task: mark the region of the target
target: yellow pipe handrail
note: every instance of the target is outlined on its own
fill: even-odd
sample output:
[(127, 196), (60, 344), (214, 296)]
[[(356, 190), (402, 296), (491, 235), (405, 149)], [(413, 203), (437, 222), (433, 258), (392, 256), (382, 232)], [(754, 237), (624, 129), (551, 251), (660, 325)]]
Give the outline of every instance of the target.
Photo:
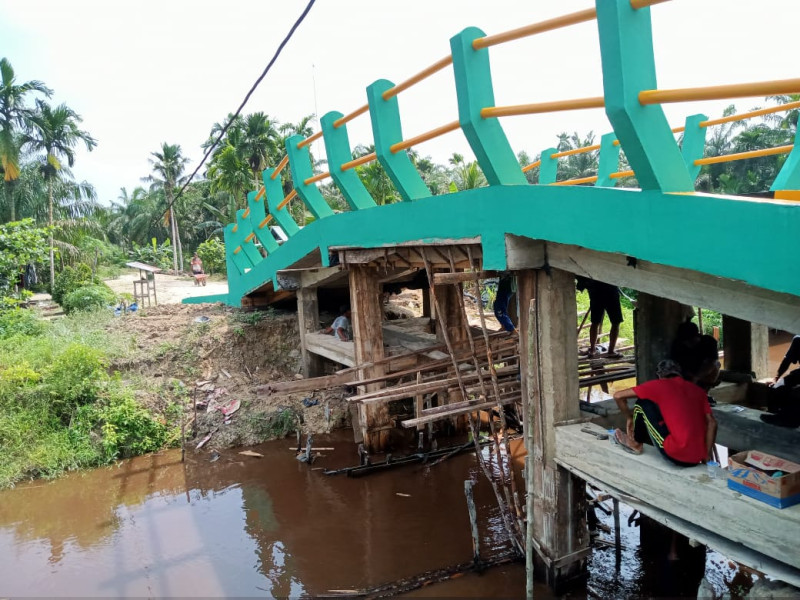
[(477, 50), (495, 45), (545, 32), (596, 19), (596, 9), (591, 8), (525, 26), (520, 28), (497, 34), (475, 39), (472, 43), (473, 49)]
[(309, 145), (318, 139), (322, 137), (322, 131), (318, 131), (318, 132), (301, 141), (297, 143), (297, 148), (300, 149), (304, 147)]
[(304, 185), (310, 185), (317, 182), (322, 180), (330, 176), (330, 172), (325, 172), (320, 174), (310, 177), (304, 180)]
[(800, 101), (796, 101), (773, 107), (761, 109), (735, 115), (700, 122), (699, 127), (708, 127), (721, 124), (743, 120), (750, 118), (787, 110), (792, 110), (796, 108), (800, 108)]
[(276, 179), (280, 172), (287, 166), (289, 158), (287, 153), (281, 160), (278, 164), (273, 172), (270, 177), (272, 180)]
[(242, 251), (242, 246), (240, 245), (234, 250), (233, 254), (235, 255)]
[(269, 214), (262, 220), (258, 226), (259, 229), (263, 229), (272, 219), (274, 217), (270, 214)]
[(377, 156), (375, 152), (371, 152), (373, 153), (368, 154), (342, 164), (340, 168), (342, 172), (352, 169), (356, 167), (376, 160)]
[(560, 181), (551, 183), (550, 185), (576, 185), (584, 183), (592, 183), (598, 181), (598, 175), (586, 177)]
[(630, 0), (631, 7), (636, 10), (653, 5), (669, 1), (670, 0)]
[(571, 150), (559, 152), (550, 155), (550, 159), (555, 159), (568, 156), (581, 154), (589, 152), (600, 149), (600, 145), (589, 145), (591, 146), (582, 147)]
[(249, 206), (242, 215), (243, 218), (245, 218), (249, 217), (250, 213), (250, 211)]
[(245, 242), (250, 242), (255, 236), (255, 234), (256, 233), (252, 232), (245, 238)]
[(238, 223), (236, 223), (232, 229), (232, 230), (234, 233), (238, 231)]
[(265, 187), (262, 186), (259, 190), (255, 198), (254, 199), (255, 202), (259, 202), (263, 197), (265, 194)]
[(336, 120), (333, 124), (335, 128), (338, 128), (369, 110), (369, 105), (363, 105), (354, 111)]
[(698, 88), (685, 88), (666, 90), (644, 90), (639, 93), (639, 102), (643, 105), (678, 102), (714, 100), (744, 97), (795, 94), (800, 93), (800, 79), (788, 79), (762, 82), (709, 86)]
[(437, 128), (436, 128), (418, 136), (394, 144), (389, 148), (393, 155), (401, 151), (428, 140), (433, 139), (442, 135), (458, 129), (460, 125), (459, 121), (455, 121)]
[(592, 97), (586, 98), (509, 106), (496, 107), (485, 107), (481, 109), (480, 114), (482, 118), (513, 116), (572, 110), (576, 110), (594, 108), (604, 108), (604, 97)]
[(388, 100), (416, 84), (446, 67), (452, 64), (452, 56), (448, 56), (434, 63), (408, 79), (383, 92), (382, 97), (384, 100)]
[(610, 174), (609, 177), (611, 179), (616, 179), (628, 177), (635, 176), (635, 174), (633, 170), (625, 170), (627, 171), (618, 172)]
[(712, 157), (708, 157), (695, 160), (694, 163), (697, 166), (709, 164), (714, 164), (734, 161), (786, 153), (791, 152), (794, 146), (792, 145), (787, 145), (783, 146), (757, 150)]
[(522, 168), (522, 172), (525, 173), (541, 165), (541, 160), (538, 160)]
[(284, 199), (276, 208), (276, 210), (280, 210), (283, 208), (297, 196), (297, 190), (293, 189)]

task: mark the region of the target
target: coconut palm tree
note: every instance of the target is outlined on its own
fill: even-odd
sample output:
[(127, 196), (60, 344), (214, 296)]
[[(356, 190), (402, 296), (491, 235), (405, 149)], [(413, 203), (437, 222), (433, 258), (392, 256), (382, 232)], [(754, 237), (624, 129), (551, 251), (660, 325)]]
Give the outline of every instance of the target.
[(185, 182), (184, 170), (189, 159), (183, 156), (180, 145), (171, 145), (165, 142), (161, 145), (161, 151), (151, 153), (152, 157), (149, 161), (154, 172), (143, 180), (151, 183), (151, 191), (162, 190), (166, 201), (166, 216), (169, 220), (173, 252), (173, 267), (176, 273), (183, 269), (183, 261), (179, 230), (174, 207), (176, 188)]
[(3, 184), (6, 201), (11, 221), (16, 220), (16, 207), (13, 196), (13, 185), (20, 175), (19, 157), (22, 144), (21, 133), (29, 129), (35, 111), (25, 106), (25, 97), (32, 92), (37, 92), (49, 97), (52, 92), (40, 81), (34, 80), (17, 84), (14, 69), (5, 57), (0, 60), (0, 166), (3, 176)]
[[(89, 133), (80, 129), (78, 125), (82, 120), (80, 116), (65, 104), (53, 107), (43, 100), (36, 100), (36, 112), (31, 118), (31, 131), (23, 135), (23, 141), (31, 146), (32, 150), (43, 155), (40, 169), (48, 188), (48, 224), (53, 227), (54, 184), (62, 169), (62, 161), (66, 160), (69, 167), (73, 167), (75, 160), (75, 147), (82, 142), (90, 152), (96, 145), (96, 141)], [(55, 277), (53, 233), (51, 228), (50, 239), (50, 265), (51, 287)]]
[(261, 171), (268, 166), (270, 159), (279, 154), (279, 133), (276, 127), (277, 122), (273, 121), (263, 112), (256, 112), (245, 117), (241, 130), (242, 134), (238, 141), (237, 151), (241, 158), (245, 160), (249, 166), (252, 173), (255, 186), (258, 187), (261, 177)]
[(463, 155), (455, 152), (448, 161), (453, 167), (453, 180), (451, 184), (451, 191), (459, 191), (487, 186), (486, 179), (476, 161), (473, 161), (469, 163), (465, 162)]

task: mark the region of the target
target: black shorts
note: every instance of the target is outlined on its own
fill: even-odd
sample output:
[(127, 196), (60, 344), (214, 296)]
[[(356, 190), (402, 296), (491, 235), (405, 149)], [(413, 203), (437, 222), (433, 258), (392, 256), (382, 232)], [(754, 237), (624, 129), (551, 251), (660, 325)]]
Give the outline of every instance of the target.
[(593, 284), (588, 290), (590, 302), (591, 324), (597, 324), (602, 323), (605, 314), (607, 313), (611, 324), (620, 324), (623, 320), (620, 302), (619, 289), (615, 286), (598, 282), (593, 282)]
[(661, 411), (655, 402), (645, 399), (638, 399), (633, 409), (634, 439), (640, 443), (646, 443), (655, 446), (665, 458), (674, 464), (687, 467), (697, 465), (677, 460), (668, 455), (663, 447), (664, 440), (670, 433), (664, 421)]

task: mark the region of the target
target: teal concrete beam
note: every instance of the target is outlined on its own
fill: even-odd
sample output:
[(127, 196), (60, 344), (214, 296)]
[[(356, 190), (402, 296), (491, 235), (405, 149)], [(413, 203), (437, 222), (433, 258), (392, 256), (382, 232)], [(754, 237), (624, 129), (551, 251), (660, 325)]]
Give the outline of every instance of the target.
[(321, 126), (330, 173), (333, 180), (339, 188), (352, 210), (361, 210), (378, 206), (361, 181), (355, 169), (342, 170), (341, 165), (353, 159), (346, 124), (336, 127), (333, 123), (344, 115), (340, 112), (332, 111), (324, 115), (321, 120)]
[(551, 156), (559, 151), (555, 148), (550, 147), (541, 152), (540, 159), (539, 175), (538, 184), (543, 185), (548, 185), (554, 183), (557, 178), (557, 173), (558, 159)]
[(596, 5), (604, 86), (605, 111), (643, 190), (659, 190), (665, 192), (688, 192), (694, 190), (694, 186), (681, 156), (669, 124), (660, 105), (641, 105), (638, 98), (639, 92), (657, 88), (650, 13), (650, 8), (633, 9), (629, 0), (596, 0)]
[(290, 238), (298, 232), (299, 228), (288, 210), (288, 205), (278, 209), (279, 204), (284, 200), (284, 195), (280, 174), (273, 179), (274, 168), (269, 168), (262, 171), (262, 180), (264, 185), (267, 204), (269, 211), (286, 234)]
[(481, 109), (495, 106), (488, 49), (484, 48), (475, 51), (471, 43), (478, 38), (485, 37), (485, 33), (478, 28), (470, 27), (450, 39), (460, 125), (468, 141), (487, 180), (490, 185), (527, 185), (527, 180), (497, 118), (483, 119), (480, 114)]
[(255, 234), (258, 240), (268, 253), (272, 253), (279, 247), (267, 223), (265, 223), (267, 213), (266, 211), (264, 195), (256, 201), (257, 196), (257, 192), (249, 192), (247, 196), (249, 211), (250, 209), (249, 219), (252, 230)]
[(695, 161), (703, 158), (705, 149), (706, 135), (707, 128), (699, 126), (701, 122), (708, 120), (707, 116), (702, 114), (690, 115), (686, 120), (681, 148), (681, 152), (688, 172), (692, 182), (696, 181), (702, 167), (701, 165), (695, 165)]
[(620, 145), (616, 141), (616, 134), (612, 132), (606, 134), (601, 137), (599, 154), (598, 159), (598, 178), (594, 185), (597, 187), (615, 187), (617, 179), (612, 179), (610, 176), (618, 171), (619, 165)]
[(383, 93), (395, 85), (390, 81), (382, 79), (376, 81), (367, 88), (368, 103), (377, 158), (398, 191), (403, 201), (412, 201), (431, 196), (430, 191), (405, 150), (393, 154), (390, 149), (393, 144), (403, 141), (401, 121), (397, 96), (384, 100)]
[(785, 161), (775, 180), (770, 188), (772, 192), (787, 190), (800, 190), (800, 149), (798, 145), (798, 136), (795, 136), (794, 146)]
[(303, 181), (314, 176), (309, 149), (308, 145), (298, 149), (298, 144), (306, 138), (300, 135), (294, 135), (286, 140), (286, 148), (289, 159), (289, 163), (295, 188), (301, 198), (308, 208), (317, 219), (332, 216), (334, 213), (315, 184), (306, 185)]

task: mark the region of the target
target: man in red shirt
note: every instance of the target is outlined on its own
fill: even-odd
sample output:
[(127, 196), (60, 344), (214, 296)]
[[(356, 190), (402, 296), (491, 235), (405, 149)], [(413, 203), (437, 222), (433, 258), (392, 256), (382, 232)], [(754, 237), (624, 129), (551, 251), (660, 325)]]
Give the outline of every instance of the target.
[[(719, 369), (716, 340), (709, 336), (702, 336), (701, 341), (689, 352), (682, 365), (678, 366), (670, 361), (662, 361), (658, 380), (653, 380), (629, 389), (616, 392), (613, 397), (626, 419), (626, 432), (615, 430), (615, 440), (625, 448), (637, 454), (641, 453), (643, 443), (652, 443), (670, 461), (681, 466), (691, 466), (711, 460), (717, 427), (709, 405), (706, 390), (698, 384), (716, 379)], [(627, 403), (628, 398), (638, 398), (631, 413)]]

